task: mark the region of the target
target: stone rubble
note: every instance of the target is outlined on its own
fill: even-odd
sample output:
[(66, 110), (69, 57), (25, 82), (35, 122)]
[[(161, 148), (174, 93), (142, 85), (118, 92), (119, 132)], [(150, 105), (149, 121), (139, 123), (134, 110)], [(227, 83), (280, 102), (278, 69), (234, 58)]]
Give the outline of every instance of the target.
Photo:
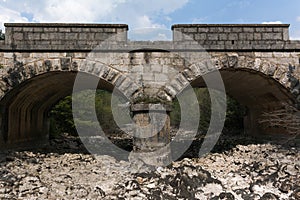
[[(184, 158), (166, 167), (158, 167), (153, 170), (137, 171), (132, 169), (132, 164), (125, 160), (117, 160), (111, 156), (103, 155), (94, 156), (87, 153), (74, 138), (52, 140), (48, 148), (23, 151), (0, 152), (0, 199), (133, 199), (214, 199), (251, 199), (255, 200), (288, 199), (295, 200), (300, 199), (300, 159), (299, 146), (289, 146), (267, 143), (254, 143), (234, 145), (226, 150), (213, 152), (201, 158)], [(226, 139), (219, 144), (226, 146)]]

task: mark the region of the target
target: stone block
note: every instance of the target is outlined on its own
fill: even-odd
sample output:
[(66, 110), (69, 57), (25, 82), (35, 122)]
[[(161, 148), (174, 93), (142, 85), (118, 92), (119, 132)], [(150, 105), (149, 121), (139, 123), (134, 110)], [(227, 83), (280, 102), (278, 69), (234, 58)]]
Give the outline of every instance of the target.
[(237, 33), (242, 33), (243, 31), (242, 27), (232, 27), (232, 32)]
[(57, 32), (58, 30), (58, 28), (52, 27), (45, 27), (44, 30), (44, 32)]
[(95, 33), (95, 39), (98, 40), (103, 40), (107, 39), (108, 35), (105, 33)]
[(78, 33), (66, 33), (65, 35), (65, 39), (68, 40), (77, 40), (78, 38)]
[(3, 54), (4, 58), (13, 58), (13, 53), (5, 53)]
[(85, 32), (90, 32), (92, 30), (90, 28), (84, 27), (83, 27), (81, 31), (87, 33)]
[(86, 33), (79, 33), (78, 35), (78, 39), (81, 40), (87, 40), (88, 38), (88, 34)]
[(263, 34), (262, 35), (262, 39), (265, 40), (282, 40), (283, 38), (282, 39), (282, 34), (280, 33), (265, 33)]
[(23, 32), (23, 27), (14, 27), (13, 30), (15, 32)]
[(16, 40), (24, 40), (23, 35), (23, 33), (22, 33), (16, 32), (18, 33), (13, 33), (13, 39)]
[(152, 65), (151, 67), (151, 71), (154, 72), (162, 72), (162, 68), (164, 68), (160, 65)]
[(51, 40), (51, 44), (54, 45), (60, 45), (61, 44), (61, 40)]
[(233, 43), (236, 41), (224, 41), (224, 44), (227, 48), (227, 46), (231, 46), (235, 44)]
[(220, 32), (219, 27), (209, 27), (209, 31), (210, 33), (214, 33), (223, 32), (223, 30), (221, 30)]
[(71, 28), (69, 27), (59, 27), (58, 30), (58, 32), (71, 32)]
[(24, 39), (27, 40), (40, 40), (41, 38), (40, 39), (40, 34), (30, 33), (24, 33)]
[(261, 33), (254, 33), (254, 40), (261, 40), (262, 38), (262, 37)]
[(273, 39), (276, 40), (283, 40), (283, 38), (282, 33), (273, 33), (272, 36), (273, 34)]
[(65, 33), (50, 33), (49, 35), (49, 39), (52, 40), (64, 40), (65, 38)]
[(184, 28), (184, 32), (189, 33), (194, 33), (198, 32), (198, 31), (197, 27), (190, 27), (188, 28)]
[(262, 52), (262, 57), (267, 58), (273, 58), (273, 53), (271, 52), (264, 52), (263, 54)]
[[(85, 28), (84, 32), (94, 32), (92, 33), (99, 32), (104, 32), (103, 28), (90, 28), (89, 30), (91, 31), (87, 31)], [(82, 32), (83, 32), (83, 31), (82, 30)]]
[(246, 36), (247, 40), (253, 40), (254, 38), (254, 34), (252, 33), (246, 33)]
[(227, 40), (228, 39), (227, 34), (223, 33), (222, 33), (220, 34), (219, 35), (219, 40)]
[(33, 27), (23, 27), (23, 32), (33, 32), (34, 31)]
[(207, 33), (207, 39), (210, 40), (218, 40), (218, 34), (209, 33), (208, 35)]
[(154, 78), (154, 74), (152, 73), (143, 73), (142, 76), (144, 81), (154, 81), (155, 79)]
[(205, 33), (197, 33), (199, 34), (195, 34), (195, 40), (206, 40), (207, 38), (207, 34)]
[(245, 32), (251, 32), (251, 33), (255, 31), (256, 30), (252, 27), (244, 27), (243, 30)]
[(131, 66), (130, 72), (133, 73), (142, 73), (144, 70), (144, 66), (142, 65), (135, 65)]
[(230, 27), (224, 27), (223, 29), (224, 31), (222, 32), (227, 33), (232, 33), (232, 28)]
[(183, 33), (183, 40), (186, 41), (190, 41), (194, 40), (194, 34), (191, 34)]
[(34, 46), (34, 49), (43, 50), (48, 50), (49, 48), (47, 45), (37, 44)]
[(289, 40), (289, 30), (288, 29), (284, 29), (282, 35), (283, 33), (283, 40), (285, 41)]
[(239, 33), (239, 40), (247, 40), (247, 33)]
[(283, 32), (283, 28), (279, 27), (273, 27), (272, 31), (273, 29), (273, 32)]
[(265, 27), (264, 31), (265, 29), (265, 32), (273, 32), (273, 28), (269, 27)]
[(238, 40), (238, 34), (236, 33), (229, 33), (228, 36), (228, 40)]
[(46, 41), (48, 40), (45, 40), (41, 41), (34, 41), (35, 44), (40, 45), (50, 45), (51, 43), (51, 41), (50, 40)]
[(79, 33), (82, 32), (82, 28), (80, 27), (72, 27), (71, 30), (71, 32), (75, 32)]
[[(225, 45), (223, 44), (216, 44), (214, 45), (210, 45), (210, 49), (216, 50), (220, 50), (225, 49)], [(220, 42), (220, 41), (219, 40), (219, 42)]]
[(223, 27), (219, 27), (218, 26), (217, 31), (220, 33), (224, 32), (224, 28)]
[(282, 50), (284, 47), (284, 43), (280, 42), (276, 43), (271, 45), (271, 49), (277, 50), (276, 49)]
[(103, 32), (110, 33), (115, 33), (116, 32), (116, 28), (103, 28)]
[[(50, 36), (49, 33), (41, 33), (40, 35), (40, 39), (43, 40), (49, 40)], [(36, 34), (35, 33), (35, 35), (36, 35)]]
[(44, 32), (44, 28), (42, 27), (33, 27), (33, 32), (38, 33)]
[(209, 28), (207, 27), (198, 27), (198, 32), (201, 33), (205, 33), (209, 32)]
[(10, 45), (12, 42), (12, 29), (9, 27), (7, 27), (5, 31), (5, 43), (6, 45)]
[(257, 32), (261, 32), (259, 33), (264, 32), (265, 32), (265, 28), (263, 27), (256, 27), (255, 30)]
[(166, 74), (158, 73), (154, 73), (154, 81), (157, 82), (167, 83), (169, 80), (168, 76)]

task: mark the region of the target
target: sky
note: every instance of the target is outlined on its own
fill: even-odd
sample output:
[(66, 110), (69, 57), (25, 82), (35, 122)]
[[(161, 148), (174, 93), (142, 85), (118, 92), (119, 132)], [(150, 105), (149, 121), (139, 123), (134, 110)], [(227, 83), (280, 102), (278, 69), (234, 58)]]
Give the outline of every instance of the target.
[(0, 29), (4, 31), (4, 23), (13, 22), (48, 22), (81, 23), (124, 23), (129, 25), (129, 38), (137, 39), (150, 38), (153, 40), (166, 40), (171, 39), (171, 28), (172, 24), (192, 23), (205, 24), (227, 23), (231, 24), (236, 23), (279, 23), (290, 24), (290, 38), (300, 40), (300, 0), (41, 0), (0, 0)]

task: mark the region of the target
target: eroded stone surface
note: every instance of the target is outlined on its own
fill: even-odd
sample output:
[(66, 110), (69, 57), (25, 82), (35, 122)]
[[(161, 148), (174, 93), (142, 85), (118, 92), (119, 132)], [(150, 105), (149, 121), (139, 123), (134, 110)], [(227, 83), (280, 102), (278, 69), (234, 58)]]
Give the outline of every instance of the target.
[(271, 199), (299, 199), (300, 183), (300, 162), (299, 147), (283, 146), (272, 144), (258, 144), (238, 145), (228, 150), (210, 154), (201, 158), (185, 159), (174, 162), (169, 167), (158, 167), (151, 171), (139, 172), (134, 171), (129, 161), (119, 160), (109, 156), (101, 155), (95, 157), (82, 152), (80, 144), (74, 145), (74, 139), (53, 141), (52, 146), (47, 148), (47, 151), (43, 150), (1, 153), (0, 172), (0, 198), (35, 199), (152, 199)]

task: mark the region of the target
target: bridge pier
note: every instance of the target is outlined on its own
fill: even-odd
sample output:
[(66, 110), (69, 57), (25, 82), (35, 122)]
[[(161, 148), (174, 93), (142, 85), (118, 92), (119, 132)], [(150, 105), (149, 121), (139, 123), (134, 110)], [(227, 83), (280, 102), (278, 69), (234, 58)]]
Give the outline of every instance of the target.
[(160, 166), (169, 164), (171, 159), (170, 149), (168, 145), (170, 141), (170, 114), (171, 108), (169, 105), (155, 104), (135, 104), (131, 106), (131, 110), (133, 115), (133, 119), (135, 123), (134, 138), (134, 145), (133, 154), (131, 155), (131, 159), (136, 160), (142, 160), (145, 164), (153, 166)]

